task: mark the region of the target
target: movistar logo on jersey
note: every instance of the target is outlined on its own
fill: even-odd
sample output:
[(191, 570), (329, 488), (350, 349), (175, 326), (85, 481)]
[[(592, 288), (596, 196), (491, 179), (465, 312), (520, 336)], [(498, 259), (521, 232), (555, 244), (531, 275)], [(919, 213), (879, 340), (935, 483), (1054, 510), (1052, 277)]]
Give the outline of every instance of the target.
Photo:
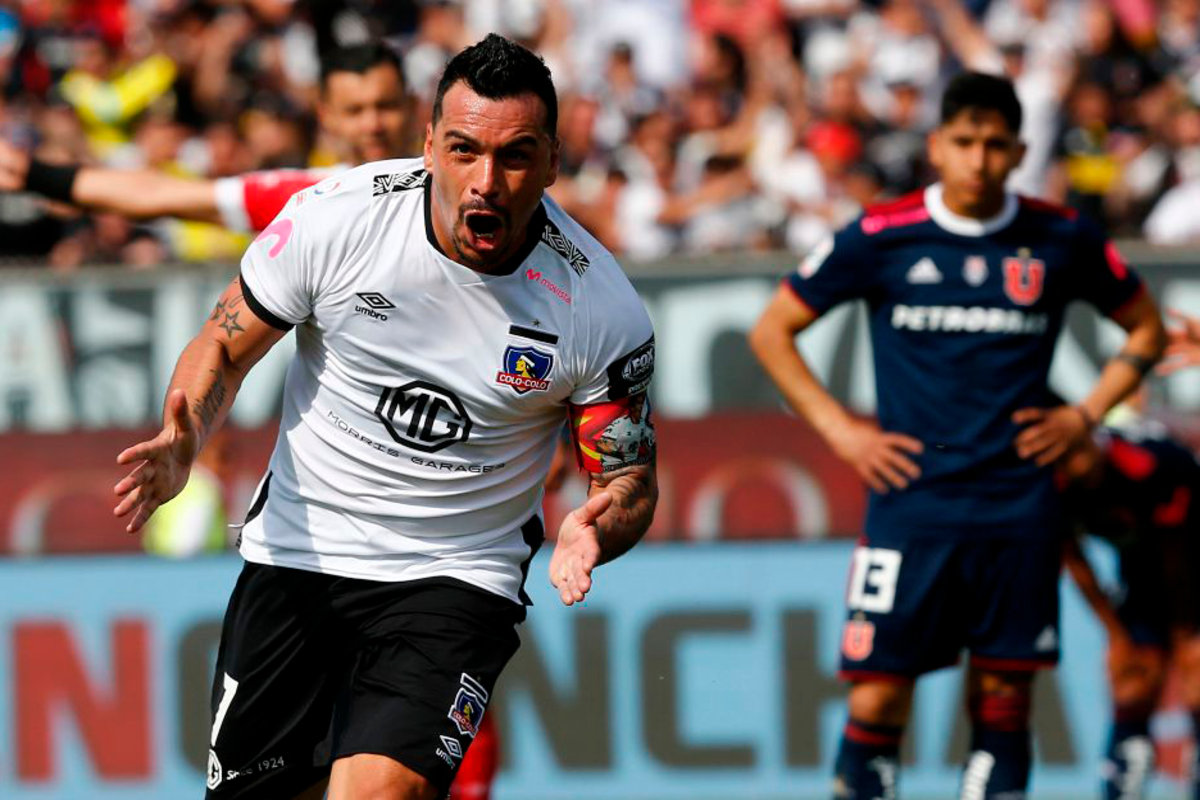
[(511, 345), (506, 348), (503, 358), (503, 369), (497, 373), (496, 382), (511, 388), (518, 394), (525, 394), (531, 391), (547, 391), (552, 383), (547, 378), (551, 371), (554, 361), (553, 354), (531, 346), (515, 346)]
[(1049, 316), (1044, 313), (1032, 313), (1015, 309), (951, 306), (913, 306), (898, 304), (893, 308), (891, 320), (892, 327), (899, 330), (946, 332), (972, 332), (1014, 334), (1041, 334), (1047, 332), (1049, 325)]

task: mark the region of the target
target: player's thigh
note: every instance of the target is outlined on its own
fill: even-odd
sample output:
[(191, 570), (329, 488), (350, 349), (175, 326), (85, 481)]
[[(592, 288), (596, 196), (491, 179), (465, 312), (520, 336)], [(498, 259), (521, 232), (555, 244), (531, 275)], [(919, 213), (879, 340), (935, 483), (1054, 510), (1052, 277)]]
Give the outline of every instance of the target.
[(329, 787), (328, 800), (437, 800), (442, 793), (432, 782), (390, 757), (369, 753), (362, 753), (339, 758), (334, 762)]
[(319, 766), (314, 759), (314, 748), (326, 738), (332, 717), (338, 672), (344, 674), (349, 662), (330, 622), (327, 587), (333, 579), (316, 573), (247, 563), (238, 579), (225, 616), (214, 681), (207, 785), (209, 798), (296, 797), (328, 775), (328, 763)]
[(840, 667), (842, 678), (855, 682), (909, 678), (954, 663), (962, 646), (960, 606), (953, 595), (954, 543), (940, 539), (896, 535), (873, 537), (870, 543), (860, 544), (853, 552), (847, 586), (847, 618), (843, 630)]
[(520, 644), (515, 627), (525, 612), (512, 602), (480, 590), (446, 585), (436, 585), (399, 598), (390, 606), (387, 619), (371, 627), (371, 639), (360, 646), (349, 690), (340, 698), (335, 715), (333, 749), (335, 759), (366, 752), (386, 756), (427, 779), (444, 794), (478, 734), (498, 676)]
[(961, 550), (961, 602), (968, 614), (966, 643), (971, 653), (971, 664), (981, 670), (995, 672), (1030, 671), (1055, 666), (1059, 656), (1059, 587), (1061, 568), (1061, 551), (1059, 539), (1048, 532), (1045, 536), (1004, 539), (985, 539), (964, 543)]

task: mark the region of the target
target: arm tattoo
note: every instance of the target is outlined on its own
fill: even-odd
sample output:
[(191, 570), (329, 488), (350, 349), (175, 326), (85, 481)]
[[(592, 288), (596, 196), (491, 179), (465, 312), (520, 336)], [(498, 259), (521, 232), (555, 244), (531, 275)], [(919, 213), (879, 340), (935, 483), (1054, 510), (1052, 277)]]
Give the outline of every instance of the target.
[(206, 394), (194, 403), (193, 411), (200, 419), (205, 435), (209, 432), (224, 403), (226, 396), (226, 388), (223, 373), (217, 370), (210, 370), (216, 377), (215, 382)]
[(237, 308), (243, 301), (243, 295), (238, 293), (227, 301), (223, 299), (218, 301), (208, 321), (214, 321), (218, 320), (230, 310)]
[(224, 311), (224, 321), (217, 326), (225, 330), (230, 339), (234, 338), (235, 333), (242, 332), (245, 330), (238, 322), (240, 311), (231, 313)]

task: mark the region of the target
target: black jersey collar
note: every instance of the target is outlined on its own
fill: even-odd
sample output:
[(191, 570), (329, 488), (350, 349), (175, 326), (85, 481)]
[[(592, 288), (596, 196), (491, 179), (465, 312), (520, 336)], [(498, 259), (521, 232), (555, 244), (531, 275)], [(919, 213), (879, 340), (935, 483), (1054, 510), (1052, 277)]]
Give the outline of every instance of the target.
[[(514, 273), (529, 256), (540, 241), (547, 222), (547, 217), (543, 203), (539, 202), (527, 226), (525, 240), (516, 253), (498, 268), (483, 274), (494, 276), (502, 276)], [(435, 250), (448, 259), (455, 260), (444, 252), (437, 240), (432, 221), (432, 174), (429, 173), (424, 182), (424, 210), (425, 230), (428, 241)]]

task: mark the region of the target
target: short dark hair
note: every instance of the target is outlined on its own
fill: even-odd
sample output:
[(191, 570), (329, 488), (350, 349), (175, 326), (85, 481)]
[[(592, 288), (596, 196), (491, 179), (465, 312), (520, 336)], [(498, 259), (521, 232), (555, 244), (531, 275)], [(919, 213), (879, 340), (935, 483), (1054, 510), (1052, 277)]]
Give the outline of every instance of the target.
[(432, 121), (435, 127), (441, 117), (444, 94), (457, 82), (464, 81), (473, 92), (485, 98), (496, 100), (532, 93), (542, 101), (546, 109), (545, 129), (552, 138), (556, 137), (558, 111), (556, 94), (549, 69), (539, 56), (519, 44), (493, 33), (454, 56), (447, 65), (438, 84), (432, 110)]
[(1022, 119), (1022, 110), (1011, 80), (999, 76), (976, 72), (965, 72), (953, 77), (942, 96), (940, 123), (945, 126), (966, 109), (993, 110), (999, 113), (1014, 134), (1020, 133)]
[(401, 63), (395, 52), (382, 43), (367, 43), (345, 47), (335, 47), (322, 54), (320, 60), (320, 86), (322, 91), (326, 90), (328, 79), (332, 74), (340, 72), (352, 72), (361, 75), (380, 65), (390, 65), (396, 69), (403, 88), (405, 81)]

